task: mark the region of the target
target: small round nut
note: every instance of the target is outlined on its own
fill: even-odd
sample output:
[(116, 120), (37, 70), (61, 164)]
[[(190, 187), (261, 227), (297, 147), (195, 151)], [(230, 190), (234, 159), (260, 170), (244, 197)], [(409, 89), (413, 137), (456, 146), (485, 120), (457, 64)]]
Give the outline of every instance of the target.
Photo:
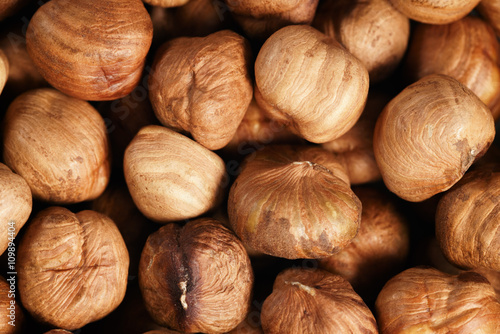
[(21, 308), (14, 298), (16, 293), (16, 276), (8, 277), (9, 281), (0, 276), (0, 316), (2, 320), (0, 323), (0, 333), (5, 334), (18, 334), (23, 333), (24, 319), (24, 315)]
[(481, 0), (420, 0), (416, 1), (400, 0), (389, 0), (395, 8), (411, 19), (419, 22), (431, 24), (447, 24), (458, 20), (464, 17), (468, 14), (479, 4)]

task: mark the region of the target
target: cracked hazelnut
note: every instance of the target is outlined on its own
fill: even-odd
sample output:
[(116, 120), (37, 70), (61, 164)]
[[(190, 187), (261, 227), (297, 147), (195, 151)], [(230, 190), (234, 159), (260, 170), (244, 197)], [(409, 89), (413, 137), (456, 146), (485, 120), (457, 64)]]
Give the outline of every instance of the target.
[(9, 106), (4, 122), (4, 159), (6, 164), (26, 180), (35, 198), (54, 203), (75, 203), (96, 198), (103, 192), (109, 180), (110, 170), (108, 143), (104, 121), (98, 112), (87, 102), (67, 96), (53, 89), (46, 88), (29, 91), (19, 96)]
[(229, 30), (223, 30), (205, 37), (183, 37), (171, 40), (162, 46), (156, 56), (149, 82), (150, 90), (150, 98), (156, 115), (162, 124), (180, 131), (189, 131), (195, 140), (209, 149), (214, 150), (224, 147), (232, 138), (245, 114), (252, 98), (253, 90), (248, 68), (250, 63), (250, 48), (248, 42), (241, 36)]
[(464, 17), (472, 11), (481, 0), (420, 0), (416, 1), (400, 0), (389, 0), (395, 8), (413, 20), (425, 23), (434, 24), (447, 24), (458, 20)]
[(64, 93), (85, 100), (113, 100), (129, 94), (140, 80), (146, 56), (151, 44), (153, 31), (151, 19), (141, 0), (81, 0), (77, 2), (66, 0), (53, 0), (41, 6), (30, 20), (26, 36), (28, 52), (42, 76), (53, 86)]
[(190, 333), (202, 332), (207, 333), (224, 333), (236, 327), (245, 317), (249, 310), (253, 276), (250, 260), (240, 240), (228, 229), (216, 220), (208, 218), (201, 218), (188, 223), (183, 227), (176, 224), (167, 224), (149, 237), (142, 254), (139, 271), (139, 282), (146, 306), (153, 319), (161, 325), (180, 331)]
[(231, 187), (228, 202), (228, 213), (232, 228), (245, 244), (258, 251), (271, 255), (290, 259), (305, 258), (318, 258), (332, 255), (347, 245), (356, 235), (361, 215), (361, 203), (350, 188), (348, 178), (343, 168), (333, 155), (318, 147), (268, 146), (244, 163), (241, 173)]
[(15, 288), (11, 291), (10, 285), (15, 282), (15, 280), (9, 282), (4, 278), (0, 276), (0, 316), (2, 320), (0, 322), (0, 333), (5, 334), (18, 334), (23, 333), (24, 319), (24, 315), (22, 310), (15, 298)]
[(324, 333), (378, 333), (375, 318), (369, 309), (347, 281), (340, 276), (318, 269), (294, 269), (285, 270), (278, 275), (274, 283), (272, 294), (266, 298), (262, 306), (261, 319), (264, 333), (274, 334), (283, 333), (295, 334)]
[(111, 219), (99, 213), (88, 210), (75, 214), (63, 207), (51, 207), (40, 212), (30, 223), (19, 245), (18, 260), (18, 283), (22, 304), (34, 318), (41, 322), (63, 329), (74, 330), (106, 316), (120, 304), (125, 294), (129, 261), (127, 249), (118, 229)]
[(465, 272), (455, 276), (443, 273), (433, 268), (419, 267), (406, 270), (389, 280), (380, 293), (375, 304), (380, 334), (401, 333), (475, 333), (493, 334), (497, 333), (500, 326), (500, 303), (496, 299), (494, 290), (487, 280), (479, 274), (472, 272)]
[(500, 0), (481, 0), (477, 8), (481, 15), (486, 19), (496, 32), (496, 35), (500, 37)]
[(385, 184), (393, 192), (403, 199), (414, 202), (422, 201), (451, 188), (463, 175), (475, 160), (484, 154), (494, 139), (495, 133), (494, 122), (491, 112), (475, 94), (456, 80), (446, 75), (434, 74), (425, 77), (406, 88), (387, 104), (377, 121), (374, 136), (374, 154)]

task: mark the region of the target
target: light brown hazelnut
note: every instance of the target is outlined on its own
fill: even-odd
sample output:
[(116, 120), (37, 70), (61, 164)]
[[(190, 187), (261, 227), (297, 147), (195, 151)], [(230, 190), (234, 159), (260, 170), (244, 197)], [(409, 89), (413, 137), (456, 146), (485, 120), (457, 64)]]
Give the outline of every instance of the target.
[(124, 298), (127, 282), (129, 261), (127, 249), (119, 231), (111, 219), (99, 213), (88, 210), (75, 214), (63, 207), (51, 207), (40, 212), (30, 223), (20, 243), (18, 257), (18, 281), (22, 304), (34, 318), (41, 322), (63, 329), (74, 330), (104, 317), (116, 308)]
[(495, 135), (494, 121), (491, 112), (475, 94), (456, 80), (446, 75), (434, 74), (425, 77), (406, 88), (387, 105), (377, 120), (374, 136), (374, 153), (384, 181), (388, 189), (407, 201), (418, 202), (429, 198), (452, 187), (463, 175), (474, 161), (482, 156), (491, 144)]
[(350, 54), (333, 39), (308, 26), (301, 25), (282, 28), (271, 36), (263, 45), (257, 57), (255, 68), (256, 83), (263, 100), (275, 110), (274, 116), (280, 115), (279, 120), (288, 125), (290, 129), (309, 141), (316, 143), (322, 143), (336, 139), (349, 130), (359, 118), (365, 105), (369, 83), (368, 72), (359, 60)]
[(496, 35), (500, 37), (500, 0), (481, 0), (477, 8), (481, 15), (486, 19), (496, 32)]
[(53, 86), (64, 93), (85, 100), (114, 100), (130, 93), (140, 80), (146, 56), (151, 44), (153, 31), (151, 19), (141, 0), (108, 0), (104, 1), (82, 0), (76, 2), (65, 0), (53, 0), (40, 7), (30, 20), (26, 36), (28, 52), (43, 77)]
[(163, 45), (156, 56), (149, 82), (150, 92), (150, 98), (156, 115), (162, 124), (175, 129), (190, 132), (194, 139), (211, 150), (219, 149), (223, 147), (231, 140), (239, 125), (252, 98), (253, 90), (248, 68), (250, 61), (250, 50), (248, 42), (241, 36), (229, 30), (223, 30), (205, 37), (183, 37), (172, 40)]
[(3, 156), (6, 164), (26, 180), (35, 198), (54, 203), (75, 203), (96, 198), (103, 192), (109, 180), (110, 168), (108, 143), (104, 121), (97, 111), (87, 102), (67, 96), (53, 89), (43, 88), (24, 93), (15, 99), (9, 107), (5, 119)]
[(241, 242), (232, 232), (217, 221), (209, 218), (202, 218), (190, 222), (183, 227), (176, 224), (167, 224), (149, 237), (142, 254), (139, 272), (139, 282), (146, 306), (153, 319), (161, 325), (180, 331), (190, 333), (202, 332), (207, 333), (222, 333), (232, 330), (244, 319), (250, 307), (253, 276), (250, 260)]
[(458, 20), (464, 17), (472, 11), (481, 0), (420, 0), (416, 1), (398, 0), (389, 0), (395, 8), (411, 19), (419, 22), (433, 24), (447, 24)]
[(397, 10), (386, 0), (332, 0), (321, 3), (313, 24), (316, 28), (327, 35), (337, 39), (349, 52), (360, 60), (369, 72), (370, 82), (378, 82), (390, 76), (403, 57), (406, 50), (410, 33), (409, 19)]
[[(418, 24), (413, 31), (412, 39), (406, 62), (406, 71), (413, 82), (429, 74), (438, 73), (449, 75), (459, 81), (471, 90), (493, 111), (493, 107), (500, 101), (500, 55), (500, 46), (493, 30), (487, 23), (477, 17), (468, 16), (458, 21), (445, 25), (436, 25)], [(497, 120), (500, 116), (500, 110), (493, 116)]]
[(124, 158), (124, 173), (130, 193), (139, 210), (147, 217), (161, 223), (197, 217), (216, 207), (221, 201), (223, 194), (223, 183), (225, 179), (225, 166), (223, 160), (216, 154), (190, 139), (170, 129), (160, 126), (151, 125), (142, 128), (132, 141), (126, 151)]
[(157, 6), (166, 8), (169, 7), (175, 7), (185, 5), (190, 0), (143, 0), (144, 2), (149, 4), (153, 6)]
[(229, 217), (232, 228), (245, 244), (258, 251), (274, 256), (291, 259), (304, 258), (318, 258), (332, 255), (347, 245), (356, 236), (361, 215), (361, 203), (350, 188), (348, 178), (343, 168), (333, 155), (318, 147), (268, 146), (244, 163), (242, 170), (230, 190), (228, 204)]
[(272, 294), (263, 302), (261, 317), (264, 333), (274, 334), (283, 333), (296, 334), (331, 333), (378, 333), (375, 318), (369, 309), (347, 281), (340, 276), (318, 269), (299, 269), (295, 268), (286, 270), (279, 274), (275, 280)]
[(492, 334), (497, 333), (500, 326), (500, 304), (496, 299), (494, 290), (487, 280), (479, 274), (471, 272), (465, 272), (455, 276), (443, 273), (433, 268), (419, 267), (406, 270), (388, 281), (380, 293), (375, 304), (380, 334), (401, 333), (477, 333)]
[(2, 277), (0, 277), (0, 316), (2, 320), (0, 322), (0, 333), (5, 334), (18, 334), (23, 333), (23, 329), (25, 318), (22, 310), (15, 298), (16, 294), (15, 283), (16, 276), (12, 276), (13, 280), (9, 281)]
[(6, 83), (9, 75), (9, 62), (7, 57), (4, 52), (0, 49), (0, 94), (1, 94)]

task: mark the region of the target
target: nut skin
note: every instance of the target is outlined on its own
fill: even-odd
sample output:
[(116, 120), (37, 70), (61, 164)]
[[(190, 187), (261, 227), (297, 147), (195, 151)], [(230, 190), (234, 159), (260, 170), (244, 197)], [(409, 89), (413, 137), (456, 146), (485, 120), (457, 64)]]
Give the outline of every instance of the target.
[(124, 158), (124, 173), (128, 188), (133, 199), (139, 210), (147, 217), (157, 222), (162, 223), (197, 217), (216, 207), (220, 202), (224, 193), (223, 185), (226, 175), (224, 162), (219, 156), (192, 140), (170, 129), (161, 126), (152, 125), (142, 128), (134, 138), (126, 150)]
[(87, 210), (75, 214), (63, 207), (50, 207), (40, 212), (30, 223), (20, 243), (17, 262), (19, 291), (23, 305), (33, 317), (39, 321), (63, 329), (74, 330), (104, 317), (116, 308), (124, 298), (127, 282), (129, 261), (127, 249), (118, 229), (110, 218), (93, 211)]
[(500, 271), (500, 243), (498, 239), (498, 232), (500, 228), (500, 205), (498, 201), (500, 194), (500, 166), (496, 165), (495, 167), (479, 169), (466, 174), (464, 178), (445, 194), (439, 202), (436, 214), (436, 237), (445, 256), (450, 262), (465, 269), (484, 268)]
[(30, 187), (34, 197), (52, 203), (75, 203), (96, 198), (103, 192), (108, 182), (110, 173), (109, 149), (104, 121), (97, 111), (87, 102), (67, 96), (53, 89), (44, 88), (26, 92), (15, 99), (8, 108), (5, 118), (3, 155), (6, 164), (25, 179)]
[(153, 31), (151, 18), (140, 0), (81, 0), (76, 3), (70, 0), (55, 0), (42, 5), (31, 19), (26, 35), (28, 52), (42, 76), (53, 86), (64, 93), (85, 100), (112, 100), (128, 95), (140, 81), (146, 55), (151, 45)]
[(347, 175), (334, 155), (318, 147), (269, 146), (259, 151), (252, 159), (247, 159), (243, 166), (242, 171), (230, 189), (228, 204), (229, 221), (233, 229), (246, 245), (256, 250), (269, 255), (291, 259), (304, 258), (318, 258), (332, 255), (347, 245), (356, 236), (361, 215), (361, 203), (350, 188)]
[(465, 272), (455, 276), (443, 273), (433, 268), (427, 267), (417, 267), (406, 270), (389, 280), (379, 294), (375, 305), (380, 334), (403, 333), (455, 333), (460, 334), (473, 333), (496, 334), (500, 327), (500, 304), (496, 299), (494, 290), (487, 280), (479, 274), (471, 272)]
[(9, 62), (7, 57), (5, 53), (0, 49), (0, 94), (1, 94), (6, 83), (9, 75)]
[(334, 1), (330, 0), (323, 3), (319, 8), (313, 26), (327, 35), (337, 39), (347, 50), (364, 64), (368, 71), (372, 83), (378, 82), (388, 77), (396, 69), (406, 50), (410, 33), (409, 19), (397, 10), (386, 0), (346, 0)]
[(167, 8), (171, 7), (175, 7), (182, 6), (189, 2), (189, 0), (143, 0), (144, 2), (153, 6), (157, 6)]
[(496, 34), (496, 35), (500, 37), (500, 0), (481, 0), (477, 8), (479, 12), (488, 22), (493, 28)]
[(149, 237), (142, 254), (139, 271), (139, 282), (146, 306), (153, 319), (161, 325), (183, 332), (223, 333), (232, 330), (245, 318), (250, 306), (253, 275), (249, 258), (240, 240), (228, 229), (216, 220), (208, 218), (201, 218), (190, 222), (183, 227), (173, 223), (164, 226)]
[(474, 271), (480, 274), (488, 280), (495, 290), (497, 298), (497, 299), (500, 303), (500, 271), (496, 271), (484, 268), (478, 268), (474, 269)]
[(429, 198), (452, 187), (463, 175), (474, 161), (482, 156), (492, 142), (495, 135), (494, 121), (491, 112), (475, 94), (456, 80), (448, 76), (436, 74), (425, 77), (406, 88), (389, 103), (378, 118), (374, 134), (374, 154), (385, 184), (388, 189), (407, 201), (418, 202)]
[(163, 125), (177, 130), (190, 132), (195, 140), (209, 149), (214, 150), (224, 147), (232, 138), (245, 114), (253, 95), (253, 88), (248, 69), (250, 62), (250, 48), (248, 42), (241, 36), (229, 30), (223, 30), (205, 37), (183, 37), (172, 40), (164, 44), (157, 53), (149, 81), (151, 102), (156, 115)]
[(267, 297), (262, 306), (261, 318), (263, 330), (265, 334), (284, 333), (294, 334), (323, 333), (378, 333), (375, 318), (369, 309), (347, 281), (340, 276), (318, 269), (303, 269), (293, 268), (284, 271), (278, 275), (274, 283), (272, 294)]
[(295, 132), (305, 139), (314, 143), (322, 143), (336, 139), (349, 130), (360, 117), (366, 101), (369, 83), (368, 72), (359, 60), (350, 54), (333, 39), (308, 26), (299, 25), (284, 27), (272, 35), (263, 45), (257, 57), (255, 68), (256, 83), (262, 99), (268, 106), (275, 110), (276, 115)]
[(413, 82), (427, 75), (435, 73), (445, 74), (455, 78), (474, 92), (494, 113), (494, 119), (500, 118), (500, 110), (495, 110), (496, 104), (500, 102), (500, 55), (500, 46), (493, 30), (487, 23), (477, 17), (468, 16), (458, 21), (444, 25), (436, 25), (418, 24), (413, 31), (412, 39), (406, 60), (406, 73)]
[[(10, 285), (4, 277), (0, 277), (0, 317), (3, 319), (0, 322), (0, 332), (3, 334), (19, 334), (24, 332), (22, 331), (24, 324), (24, 316), (23, 311), (19, 305), (14, 299), (14, 296), (10, 297)], [(15, 319), (8, 318), (12, 311), (8, 308), (12, 305), (11, 303), (13, 300), (15, 302), (14, 307), (14, 311)], [(9, 324), (10, 320), (14, 322), (15, 326)]]
[(417, 1), (397, 0), (389, 0), (394, 7), (408, 17), (413, 20), (424, 23), (433, 24), (447, 24), (458, 20), (464, 17), (468, 14), (479, 4), (481, 0), (421, 0)]

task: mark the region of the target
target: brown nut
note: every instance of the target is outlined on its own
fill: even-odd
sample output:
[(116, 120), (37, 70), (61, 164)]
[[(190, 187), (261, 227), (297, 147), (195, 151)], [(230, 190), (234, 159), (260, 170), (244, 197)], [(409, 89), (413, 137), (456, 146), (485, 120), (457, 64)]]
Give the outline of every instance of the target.
[(14, 14), (20, 9), (28, 3), (28, 0), (3, 0), (0, 4), (0, 21), (1, 21), (10, 16)]
[(190, 222), (183, 227), (176, 224), (167, 224), (149, 237), (142, 254), (139, 272), (139, 282), (146, 306), (153, 319), (161, 325), (180, 331), (190, 333), (202, 332), (207, 333), (224, 333), (236, 327), (245, 317), (249, 309), (253, 279), (253, 274), (249, 258), (241, 242), (232, 232), (217, 221), (209, 218), (202, 218)]
[(424, 23), (435, 24), (447, 24), (458, 20), (464, 17), (472, 11), (481, 0), (420, 0), (416, 1), (400, 0), (390, 0), (393, 6), (411, 19)]
[(333, 155), (318, 147), (268, 146), (246, 161), (240, 174), (230, 189), (228, 208), (230, 223), (233, 229), (245, 244), (258, 251), (271, 255), (290, 259), (305, 258), (318, 258), (332, 255), (347, 245), (356, 236), (361, 215), (361, 203), (350, 188), (348, 179), (343, 168)]
[(113, 100), (129, 94), (140, 80), (147, 53), (151, 44), (153, 32), (151, 18), (140, 0), (108, 0), (104, 1), (88, 0), (81, 0), (76, 3), (68, 0), (53, 0), (41, 6), (33, 16), (29, 24), (26, 36), (27, 42), (27, 49), (37, 68), (45, 79), (53, 86), (64, 93), (85, 100)]
[(166, 8), (169, 7), (175, 7), (185, 5), (190, 0), (143, 0), (144, 2), (149, 4), (153, 6), (157, 6)]
[(22, 333), (24, 322), (24, 315), (21, 308), (15, 299), (16, 291), (15, 282), (16, 284), (16, 276), (8, 276), (9, 281), (2, 277), (0, 277), (0, 316), (2, 320), (0, 323), (0, 333), (5, 334), (15, 334)]
[(170, 129), (160, 126), (150, 125), (140, 130), (127, 149), (124, 158), (124, 173), (130, 193), (139, 210), (147, 217), (155, 221), (164, 223), (171, 221), (193, 218), (203, 214), (217, 206), (221, 201), (223, 194), (222, 186), (225, 179), (225, 166), (223, 161), (219, 156), (192, 140)]
[(6, 164), (26, 180), (35, 198), (55, 203), (74, 203), (96, 198), (103, 192), (109, 180), (110, 168), (108, 143), (104, 121), (97, 111), (87, 102), (67, 96), (53, 89), (45, 88), (26, 92), (15, 99), (9, 107), (5, 119), (3, 156)]
[[(420, 24), (414, 29), (406, 63), (406, 71), (411, 79), (415, 81), (429, 74), (438, 73), (449, 75), (459, 81), (470, 89), (493, 111), (494, 107), (500, 101), (500, 45), (491, 27), (480, 18), (469, 16), (458, 21), (445, 25), (432, 25)], [(500, 118), (500, 110), (496, 110), (495, 119)]]
[(346, 51), (333, 39), (308, 26), (287, 26), (273, 34), (263, 45), (257, 57), (255, 68), (256, 83), (263, 100), (275, 110), (274, 116), (279, 115), (281, 120), (295, 132), (307, 140), (316, 143), (321, 143), (336, 139), (349, 130), (359, 118), (363, 110), (367, 95), (369, 82), (367, 70), (359, 60)]
[(453, 333), (460, 334), (477, 333), (492, 334), (497, 333), (500, 326), (500, 304), (496, 299), (494, 290), (487, 280), (479, 274), (471, 272), (465, 272), (455, 276), (443, 273), (433, 268), (418, 267), (409, 269), (399, 274), (388, 281), (380, 293), (375, 304), (380, 334), (403, 333)]
[(176, 9), (175, 13), (176, 31), (179, 35), (188, 36), (205, 36), (220, 30), (223, 30), (224, 28), (230, 20), (227, 14), (228, 12), (223, 2), (222, 1), (204, 0), (189, 0), (186, 4)]
[(477, 8), (481, 15), (486, 19), (496, 32), (496, 35), (500, 37), (500, 0), (481, 0)]
[(474, 271), (480, 274), (488, 280), (495, 290), (497, 298), (497, 299), (500, 303), (500, 271), (496, 271), (484, 268), (478, 268), (474, 269)]
[(500, 204), (498, 200), (500, 195), (500, 170), (498, 164), (495, 168), (472, 171), (442, 197), (439, 203), (436, 215), (436, 235), (442, 251), (450, 262), (462, 268), (471, 269), (480, 267), (500, 271), (500, 242), (498, 235), (500, 228)]
[(4, 52), (0, 49), (0, 94), (1, 94), (6, 83), (9, 75), (9, 62), (7, 57)]
[(494, 121), (490, 111), (473, 92), (449, 76), (434, 74), (425, 77), (406, 88), (386, 106), (377, 121), (374, 136), (374, 153), (384, 181), (389, 189), (403, 199), (414, 202), (422, 201), (451, 188), (463, 175), (474, 161), (483, 155), (492, 142), (495, 135)]
[(163, 45), (156, 56), (149, 82), (150, 90), (150, 98), (156, 115), (162, 124), (169, 127), (190, 132), (195, 140), (211, 150), (219, 149), (223, 147), (231, 140), (239, 125), (252, 98), (253, 89), (248, 70), (250, 55), (249, 45), (243, 37), (229, 30), (224, 30), (205, 37), (183, 37), (172, 40)]
[(72, 332), (66, 330), (60, 329), (54, 329), (44, 333), (45, 334), (72, 334)]
[(327, 35), (337, 39), (350, 53), (359, 59), (368, 70), (371, 82), (378, 82), (388, 77), (396, 69), (406, 50), (410, 33), (409, 19), (397, 10), (386, 0), (337, 0), (324, 2), (319, 8), (313, 24), (316, 28)]
[(111, 219), (99, 213), (88, 210), (75, 214), (63, 207), (51, 207), (40, 212), (30, 223), (20, 243), (18, 257), (19, 290), (22, 304), (34, 318), (41, 322), (64, 329), (73, 330), (104, 317), (116, 308), (124, 298), (127, 282), (129, 261), (127, 249), (119, 231)]
[(318, 269), (299, 269), (295, 268), (286, 270), (278, 275), (274, 283), (272, 294), (264, 301), (261, 314), (262, 326), (265, 333), (273, 334), (284, 333), (294, 334), (333, 333), (378, 333), (375, 318), (369, 309), (347, 281), (340, 276)]

